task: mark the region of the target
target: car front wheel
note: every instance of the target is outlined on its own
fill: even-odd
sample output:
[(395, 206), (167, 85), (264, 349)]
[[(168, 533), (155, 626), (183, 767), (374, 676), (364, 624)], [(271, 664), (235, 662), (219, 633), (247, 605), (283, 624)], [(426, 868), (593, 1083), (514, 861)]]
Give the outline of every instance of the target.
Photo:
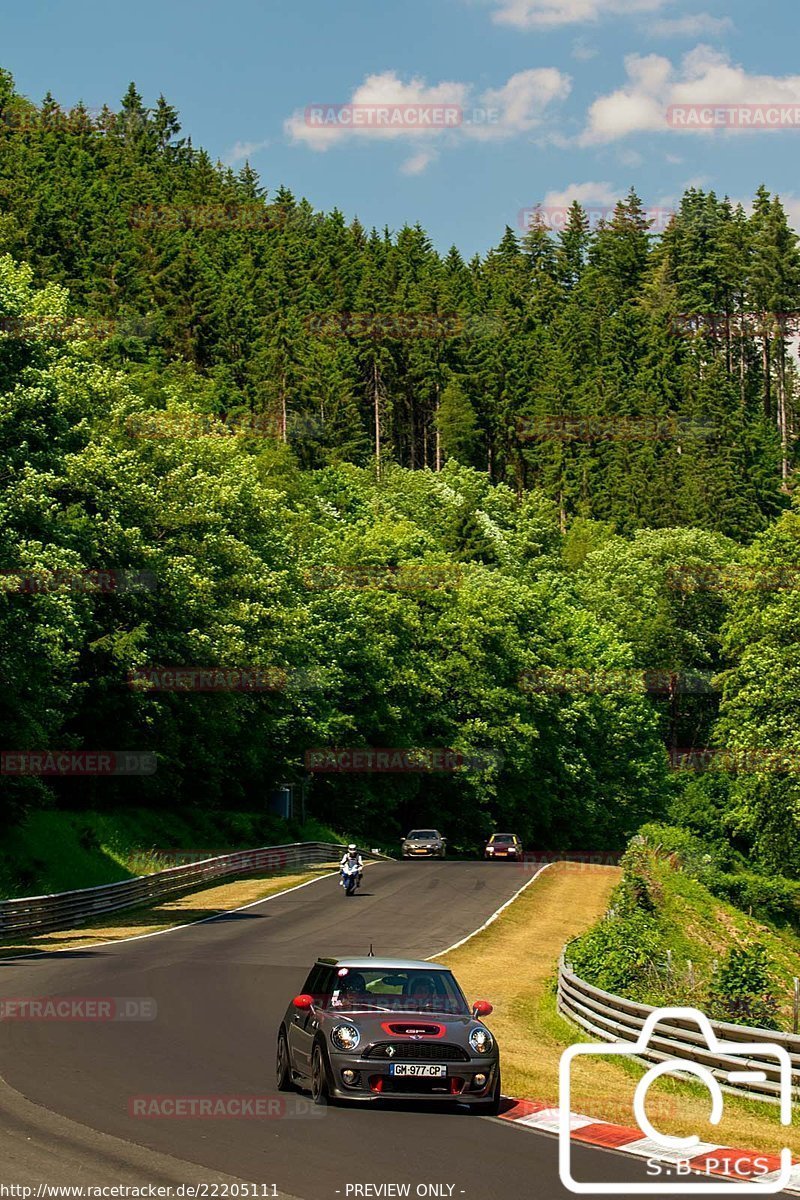
[(315, 1045), (312, 1056), (312, 1071), (311, 1088), (313, 1101), (316, 1106), (326, 1106), (329, 1102), (329, 1091), (326, 1067), (321, 1047), (320, 1045)]
[(276, 1077), (277, 1087), (279, 1091), (287, 1091), (292, 1089), (292, 1074), (289, 1060), (288, 1047), (285, 1033), (282, 1030), (278, 1037), (276, 1061)]
[(502, 1095), (501, 1079), (499, 1067), (496, 1073), (495, 1085), (493, 1090), (491, 1103), (487, 1108), (487, 1115), (498, 1116), (501, 1107)]

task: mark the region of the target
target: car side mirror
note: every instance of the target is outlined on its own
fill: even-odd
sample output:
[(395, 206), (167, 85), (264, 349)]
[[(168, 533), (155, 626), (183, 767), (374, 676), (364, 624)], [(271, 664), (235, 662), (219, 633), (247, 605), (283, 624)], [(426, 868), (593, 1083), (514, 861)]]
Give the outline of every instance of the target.
[(309, 1010), (313, 1005), (313, 997), (308, 994), (299, 994), (293, 998), (293, 1006), (298, 1009), (303, 1010)]
[(493, 1011), (493, 1007), (491, 1003), (485, 1000), (477, 1000), (473, 1006), (473, 1017), (480, 1018), (490, 1015)]

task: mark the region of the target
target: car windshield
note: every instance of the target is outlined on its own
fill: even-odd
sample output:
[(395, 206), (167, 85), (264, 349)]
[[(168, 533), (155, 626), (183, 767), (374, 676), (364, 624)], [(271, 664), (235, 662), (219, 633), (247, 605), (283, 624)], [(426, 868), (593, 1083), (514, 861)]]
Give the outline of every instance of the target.
[(421, 1012), (462, 1015), (469, 1015), (469, 1010), (465, 998), (454, 978), (449, 972), (418, 969), (404, 969), (400, 970), (348, 968), (342, 966), (333, 977), (333, 991), (320, 999), (323, 1007), (353, 1011), (380, 1011), (392, 1013)]
[(504, 834), (496, 834), (491, 838), (492, 843), (508, 844), (514, 842), (514, 835)]
[(408, 836), (408, 840), (425, 840), (438, 838), (438, 834), (436, 831), (414, 830)]

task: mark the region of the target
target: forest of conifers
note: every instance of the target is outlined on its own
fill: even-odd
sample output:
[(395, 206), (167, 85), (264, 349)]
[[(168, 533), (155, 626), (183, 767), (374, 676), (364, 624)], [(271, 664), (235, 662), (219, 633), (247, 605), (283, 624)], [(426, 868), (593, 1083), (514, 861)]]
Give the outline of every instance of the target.
[[(148, 109), (132, 84), (116, 113), (31, 104), (0, 72), (0, 531), (0, 714), (5, 752), (84, 748), (152, 751), (159, 763), (152, 776), (62, 780), (5, 772), (0, 781), (5, 820), (36, 804), (253, 805), (284, 779), (305, 785), (313, 812), (363, 835), (392, 837), (415, 821), (445, 826), (464, 845), (498, 821), (541, 847), (620, 847), (643, 821), (674, 809), (776, 871), (800, 870), (800, 664), (795, 661), (800, 615), (800, 530), (794, 503), (800, 254), (779, 199), (760, 187), (750, 212), (710, 193), (687, 191), (667, 229), (656, 237), (633, 190), (596, 230), (576, 203), (563, 232), (505, 230), (485, 257), (438, 254), (419, 225), (376, 232), (218, 163), (181, 136), (177, 114), (163, 98)], [(451, 747), (477, 760), (458, 771), (307, 775), (310, 751), (340, 747)], [(277, 686), (242, 692), (157, 691), (141, 682), (154, 667), (269, 669)], [(724, 769), (671, 772), (669, 750), (718, 747)], [(139, 571), (153, 585), (125, 591), (73, 584), (87, 572)]]

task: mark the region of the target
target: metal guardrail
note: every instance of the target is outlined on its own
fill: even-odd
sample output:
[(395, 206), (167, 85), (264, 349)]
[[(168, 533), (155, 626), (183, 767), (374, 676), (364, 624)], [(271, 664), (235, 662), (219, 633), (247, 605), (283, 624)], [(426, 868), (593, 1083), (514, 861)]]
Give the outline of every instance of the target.
[[(777, 1101), (780, 1093), (778, 1062), (773, 1058), (737, 1058), (716, 1053), (709, 1048), (697, 1025), (685, 1019), (672, 1017), (657, 1024), (647, 1050), (637, 1053), (637, 1058), (652, 1064), (674, 1059), (705, 1065), (725, 1088), (753, 1099)], [(558, 974), (558, 1010), (566, 1017), (600, 1039), (611, 1042), (637, 1040), (649, 1015), (656, 1011), (653, 1007), (610, 994), (583, 981), (574, 974), (562, 958)], [(800, 1037), (713, 1020), (710, 1025), (720, 1040), (747, 1043), (759, 1042), (777, 1044), (788, 1050), (792, 1065), (792, 1093), (794, 1099), (800, 1099)], [(751, 1082), (746, 1086), (729, 1082), (730, 1071), (762, 1071), (766, 1077), (763, 1082)]]
[[(46, 895), (0, 901), (0, 938), (63, 929), (82, 924), (93, 917), (177, 895), (191, 888), (217, 879), (258, 872), (273, 872), (283, 868), (323, 863), (340, 857), (346, 847), (331, 843), (307, 842), (240, 851), (178, 866), (116, 883)], [(388, 857), (373, 851), (361, 850), (364, 858), (383, 859)]]

